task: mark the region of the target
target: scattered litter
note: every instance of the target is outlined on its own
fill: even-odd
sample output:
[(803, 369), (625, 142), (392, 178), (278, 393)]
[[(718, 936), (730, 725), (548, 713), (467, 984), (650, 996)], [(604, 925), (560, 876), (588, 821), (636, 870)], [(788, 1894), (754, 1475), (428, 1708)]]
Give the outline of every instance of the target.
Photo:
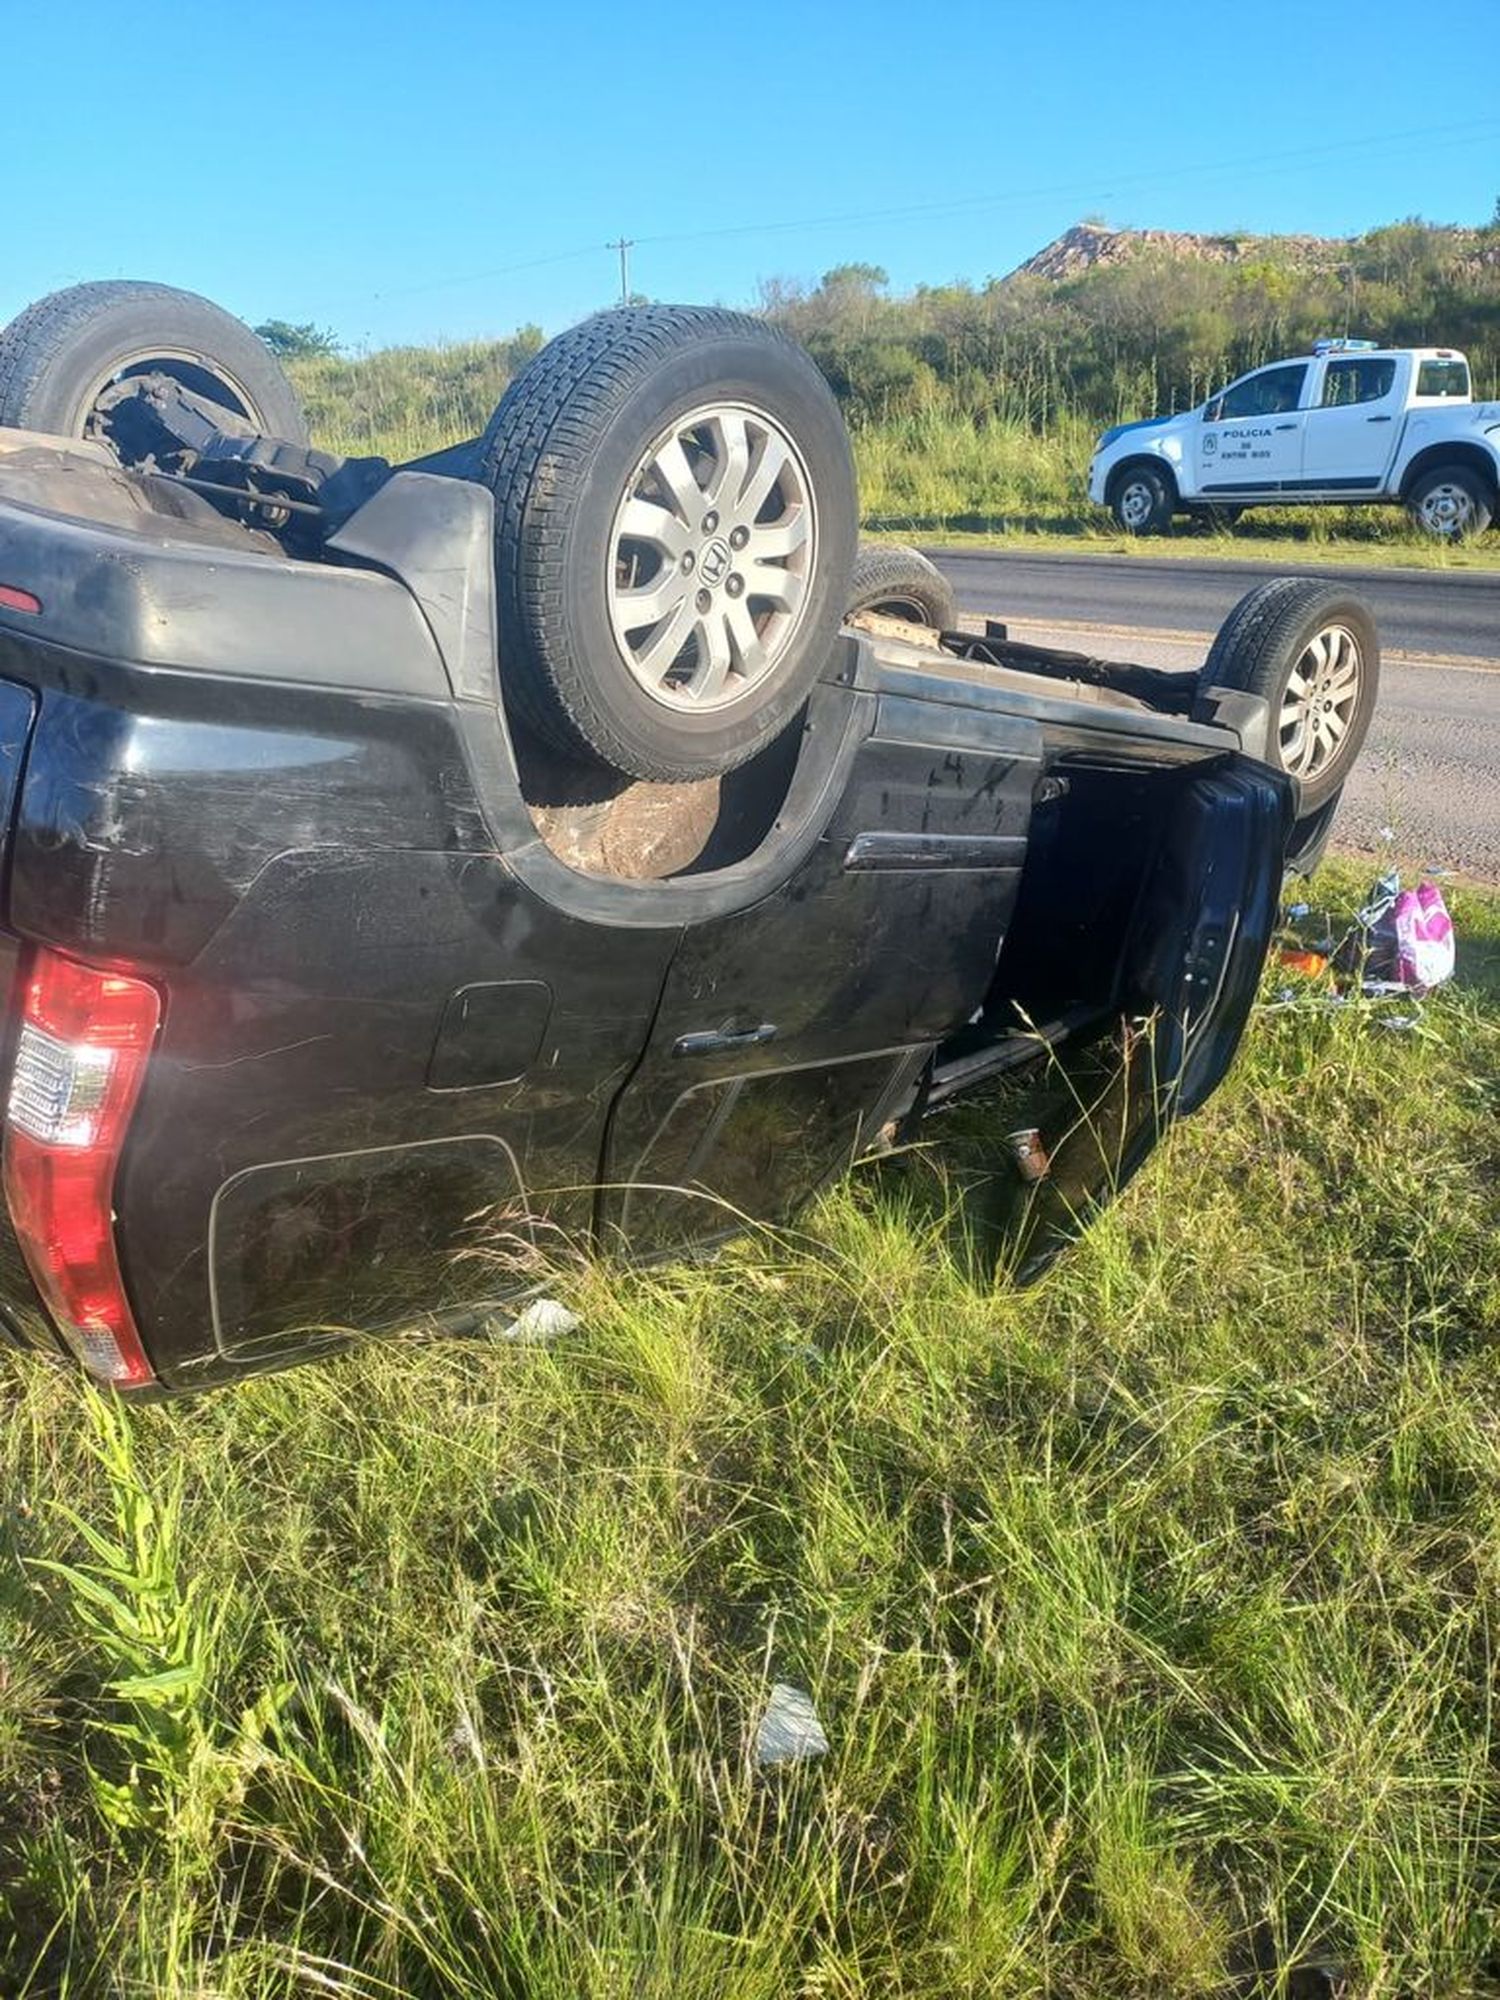
[(783, 1336), (783, 1343), (790, 1358), (797, 1360), (812, 1368), (822, 1368), (828, 1359), (825, 1352), (812, 1341), (792, 1333)]
[(830, 1747), (808, 1693), (788, 1684), (775, 1683), (756, 1735), (756, 1761), (761, 1769), (785, 1763), (810, 1760), (827, 1754)]
[(459, 1763), (471, 1762), (482, 1769), (486, 1766), (486, 1759), (482, 1740), (472, 1718), (466, 1709), (461, 1708), (458, 1719), (448, 1739), (449, 1754)]
[(1456, 966), (1456, 945), (1453, 925), (1438, 884), (1429, 880), (1398, 896), (1391, 918), (1395, 936), (1398, 978), (1406, 987), (1427, 992), (1452, 977)]
[(581, 1323), (579, 1317), (558, 1301), (544, 1296), (533, 1300), (509, 1325), (496, 1325), (496, 1338), (527, 1344), (543, 1344), (562, 1337), (575, 1330)]
[(1050, 1171), (1051, 1162), (1039, 1128), (1032, 1127), (1019, 1129), (1008, 1134), (1005, 1141), (1021, 1180), (1029, 1184), (1034, 1184), (1046, 1178)]
[(1424, 878), (1415, 889), (1402, 890), (1399, 874), (1392, 871), (1379, 877), (1337, 955), (1341, 970), (1357, 975), (1366, 997), (1382, 997), (1395, 993), (1424, 994), (1453, 976), (1456, 962), (1455, 931), (1438, 884)]
[(1363, 907), (1356, 913), (1355, 924), (1358, 931), (1372, 931), (1392, 909), (1400, 892), (1400, 875), (1394, 871), (1388, 871), (1377, 878)]
[[(1332, 974), (1329, 984), (1316, 988), (1290, 985), (1279, 988), (1265, 1010), (1333, 1011), (1363, 1002), (1384, 1003), (1400, 999), (1408, 1005), (1405, 1012), (1371, 1011), (1371, 1022), (1390, 1032), (1410, 1032), (1420, 1026), (1422, 998), (1453, 976), (1456, 962), (1455, 930), (1433, 871), (1425, 874), (1415, 889), (1403, 890), (1399, 873), (1390, 869), (1379, 876), (1340, 942), (1330, 935), (1311, 941), (1297, 930), (1283, 936), (1278, 945), (1278, 962), (1284, 970), (1310, 981)], [(1289, 905), (1285, 916), (1290, 924), (1312, 915), (1307, 903)]]
[(1266, 1012), (1276, 1012), (1289, 1010), (1334, 1012), (1346, 1009), (1350, 1004), (1350, 996), (1337, 992), (1313, 993), (1288, 987), (1278, 990), (1277, 996), (1262, 1009)]
[(1310, 977), (1317, 977), (1327, 970), (1329, 962), (1328, 955), (1315, 950), (1293, 945), (1285, 945), (1280, 948), (1279, 957), (1280, 963), (1288, 970)]

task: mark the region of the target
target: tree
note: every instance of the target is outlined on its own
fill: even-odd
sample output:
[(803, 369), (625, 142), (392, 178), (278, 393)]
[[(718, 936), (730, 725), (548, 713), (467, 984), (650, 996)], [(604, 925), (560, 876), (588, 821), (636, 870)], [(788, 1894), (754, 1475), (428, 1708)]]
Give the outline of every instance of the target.
[(889, 282), (887, 270), (872, 263), (855, 261), (838, 265), (823, 274), (820, 285), (826, 293), (867, 294), (885, 287)]
[(337, 355), (341, 349), (335, 331), (308, 323), (293, 324), (278, 318), (256, 326), (253, 331), (278, 358), (284, 360), (311, 359)]

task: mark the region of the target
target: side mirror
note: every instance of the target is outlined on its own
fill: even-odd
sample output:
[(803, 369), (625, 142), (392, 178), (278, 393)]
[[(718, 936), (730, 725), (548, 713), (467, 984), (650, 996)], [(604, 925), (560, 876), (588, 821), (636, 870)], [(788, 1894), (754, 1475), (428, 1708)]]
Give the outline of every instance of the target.
[(1204, 407), (1202, 420), (1206, 423), (1221, 421), (1222, 397), (1211, 402)]

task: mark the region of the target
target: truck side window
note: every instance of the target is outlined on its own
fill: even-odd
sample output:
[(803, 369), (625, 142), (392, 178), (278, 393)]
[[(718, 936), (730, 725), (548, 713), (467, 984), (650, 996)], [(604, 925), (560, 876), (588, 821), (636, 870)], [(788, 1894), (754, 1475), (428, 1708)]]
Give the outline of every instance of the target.
[(1205, 415), (1210, 422), (1283, 414), (1297, 410), (1307, 372), (1307, 363), (1298, 363), (1264, 370), (1234, 385), (1208, 406)]
[(1390, 393), (1395, 382), (1396, 364), (1395, 358), (1345, 359), (1329, 361), (1324, 378), (1321, 408), (1340, 408), (1380, 401)]
[(1466, 399), (1470, 392), (1470, 379), (1467, 365), (1462, 359), (1427, 359), (1419, 364), (1416, 393), (1420, 397), (1449, 397)]

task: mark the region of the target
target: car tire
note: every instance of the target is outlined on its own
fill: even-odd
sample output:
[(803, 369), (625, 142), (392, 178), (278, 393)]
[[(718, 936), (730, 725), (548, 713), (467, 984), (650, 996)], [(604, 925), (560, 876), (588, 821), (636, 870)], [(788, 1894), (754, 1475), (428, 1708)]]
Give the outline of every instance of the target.
[(831, 391), (807, 353), (779, 331), (748, 316), (716, 309), (650, 305), (605, 311), (556, 338), (511, 383), (482, 441), (478, 475), (496, 496), (496, 562), (503, 688), (511, 714), (552, 746), (643, 780), (690, 781), (725, 772), (750, 758), (793, 719), (827, 659), (846, 606), (856, 544), (857, 504), (850, 441)]
[(1211, 689), (1249, 692), (1269, 708), (1266, 760), (1298, 780), (1302, 820), (1336, 797), (1353, 766), (1370, 727), (1378, 695), (1380, 652), (1373, 616), (1361, 598), (1340, 586), (1303, 578), (1278, 578), (1255, 587), (1238, 602), (1220, 629), (1199, 676), (1195, 716), (1212, 720)]
[(72, 437), (96, 434), (98, 397), (121, 378), (161, 371), (234, 412), (255, 432), (305, 445), (309, 436), (299, 400), (275, 356), (247, 326), (206, 299), (161, 284), (105, 280), (55, 292), (26, 308), (0, 334), (0, 425)]
[(1134, 535), (1159, 535), (1168, 533), (1177, 499), (1170, 475), (1149, 464), (1139, 463), (1125, 468), (1112, 485), (1110, 496), (1111, 511), (1117, 523), (1126, 533)]
[(1463, 465), (1438, 466), (1415, 481), (1406, 499), (1407, 514), (1416, 528), (1435, 539), (1455, 543), (1481, 536), (1489, 526), (1495, 512), (1495, 496), (1476, 472)]
[(860, 546), (851, 578), (846, 617), (868, 612), (946, 631), (957, 628), (958, 608), (952, 586), (937, 568), (918, 551), (909, 547)]

